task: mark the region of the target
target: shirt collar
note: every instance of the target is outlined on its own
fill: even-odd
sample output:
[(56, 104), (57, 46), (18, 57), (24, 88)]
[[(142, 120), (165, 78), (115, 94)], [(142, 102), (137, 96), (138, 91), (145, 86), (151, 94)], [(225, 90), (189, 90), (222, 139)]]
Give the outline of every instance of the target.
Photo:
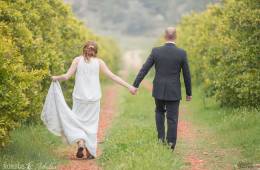
[(175, 45), (177, 44), (173, 41), (168, 41), (165, 43), (169, 44), (167, 43), (175, 44)]

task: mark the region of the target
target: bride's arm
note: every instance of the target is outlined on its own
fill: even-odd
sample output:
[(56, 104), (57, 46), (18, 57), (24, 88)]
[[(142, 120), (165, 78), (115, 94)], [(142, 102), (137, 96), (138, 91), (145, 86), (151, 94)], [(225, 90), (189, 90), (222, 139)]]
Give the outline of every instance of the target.
[(129, 89), (129, 91), (133, 94), (135, 94), (137, 89), (132, 86), (126, 82), (118, 76), (113, 73), (107, 66), (105, 62), (101, 59), (99, 59), (100, 64), (100, 68), (103, 73), (111, 79), (117, 83)]
[(52, 76), (52, 80), (56, 81), (57, 80), (62, 80), (60, 81), (67, 80), (76, 72), (77, 66), (79, 59), (79, 57), (76, 57), (73, 61), (71, 65), (66, 74), (64, 74), (56, 76)]

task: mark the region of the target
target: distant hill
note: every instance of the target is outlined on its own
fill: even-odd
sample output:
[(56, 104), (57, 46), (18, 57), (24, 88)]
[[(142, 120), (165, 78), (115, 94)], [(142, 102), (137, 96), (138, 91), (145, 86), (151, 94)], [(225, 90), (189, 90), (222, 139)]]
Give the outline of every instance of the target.
[(200, 11), (206, 8), (209, 3), (214, 3), (220, 0), (168, 0), (161, 1), (155, 0), (133, 0), (129, 1), (117, 0), (65, 0), (65, 2), (70, 3), (75, 14), (84, 22), (91, 28), (103, 33), (108, 32), (114, 32), (131, 35), (138, 35), (148, 33), (150, 34), (155, 33), (159, 30), (168, 25), (176, 24), (179, 20), (181, 16), (186, 14), (192, 11)]

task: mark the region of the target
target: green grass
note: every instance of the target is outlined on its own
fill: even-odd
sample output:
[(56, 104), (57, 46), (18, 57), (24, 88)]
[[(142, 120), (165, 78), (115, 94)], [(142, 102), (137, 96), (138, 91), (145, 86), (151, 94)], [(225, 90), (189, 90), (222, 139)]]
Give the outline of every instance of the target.
[(56, 154), (55, 150), (63, 145), (60, 138), (53, 135), (42, 125), (33, 125), (29, 126), (24, 126), (11, 132), (11, 143), (5, 148), (0, 151), (0, 169), (56, 169), (55, 166), (59, 163), (65, 163), (64, 159)]
[(107, 137), (103, 145), (102, 144), (103, 151), (102, 155), (98, 161), (104, 169), (113, 170), (121, 169), (128, 170), (159, 170), (179, 169), (184, 165), (178, 155), (170, 151), (170, 149), (163, 145), (157, 143), (154, 115), (154, 103), (153, 99), (148, 91), (142, 88), (137, 96), (132, 96), (126, 91), (122, 92), (119, 105), (120, 109), (118, 115), (113, 123), (113, 127), (111, 128)]
[(188, 119), (198, 125), (206, 127), (211, 134), (211, 135), (215, 136), (214, 139), (218, 144), (219, 148), (232, 148), (239, 152), (241, 155), (239, 159), (243, 160), (236, 160), (237, 164), (242, 161), (252, 163), (260, 163), (260, 114), (259, 110), (255, 109), (241, 108), (235, 109), (220, 107), (216, 101), (212, 98), (206, 98), (203, 100), (202, 90), (198, 88), (194, 88), (193, 92), (193, 101), (185, 106), (189, 109), (188, 110), (193, 113), (185, 117)]

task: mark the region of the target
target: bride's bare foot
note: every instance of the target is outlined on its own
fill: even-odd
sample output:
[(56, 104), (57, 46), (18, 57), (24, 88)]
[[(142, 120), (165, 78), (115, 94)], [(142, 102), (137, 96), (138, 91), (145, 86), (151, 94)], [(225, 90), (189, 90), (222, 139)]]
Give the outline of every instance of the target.
[(79, 158), (83, 158), (84, 154), (83, 153), (84, 148), (83, 147), (79, 147), (76, 155), (78, 159)]
[(77, 158), (83, 158), (84, 154), (83, 155), (84, 147), (84, 141), (80, 140), (78, 143), (78, 149), (76, 154)]

